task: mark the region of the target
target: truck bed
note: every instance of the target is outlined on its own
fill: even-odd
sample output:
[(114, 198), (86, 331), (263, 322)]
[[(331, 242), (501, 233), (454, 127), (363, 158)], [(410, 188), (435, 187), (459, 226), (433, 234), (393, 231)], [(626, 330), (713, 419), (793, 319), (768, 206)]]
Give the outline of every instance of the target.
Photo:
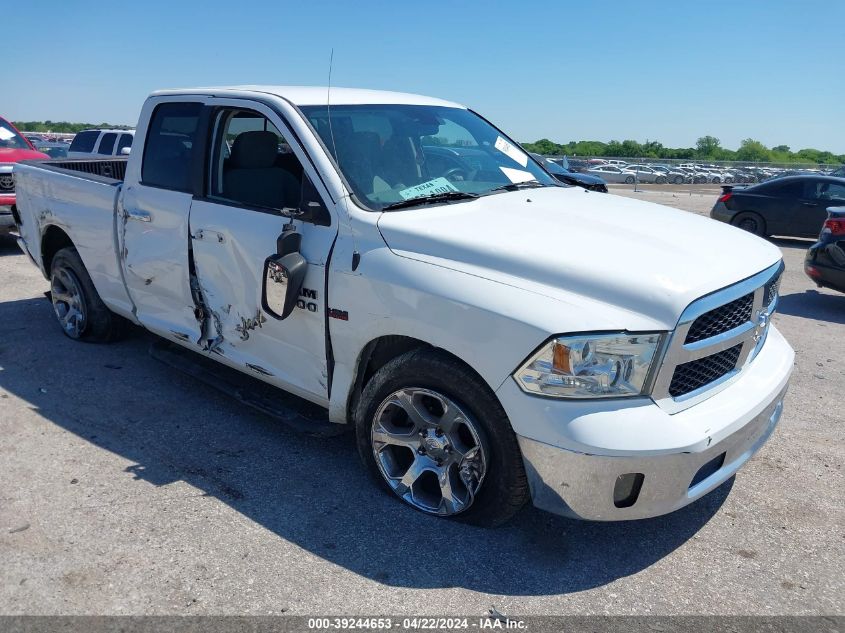
[(123, 284), (120, 270), (116, 207), (127, 165), (126, 159), (71, 159), (23, 161), (14, 166), (17, 196), (17, 220), (23, 245), (45, 276), (49, 277), (49, 262), (41, 255), (45, 241), (55, 240), (64, 232), (75, 246), (87, 269), (96, 288), (108, 306), (119, 313), (126, 314), (131, 305)]

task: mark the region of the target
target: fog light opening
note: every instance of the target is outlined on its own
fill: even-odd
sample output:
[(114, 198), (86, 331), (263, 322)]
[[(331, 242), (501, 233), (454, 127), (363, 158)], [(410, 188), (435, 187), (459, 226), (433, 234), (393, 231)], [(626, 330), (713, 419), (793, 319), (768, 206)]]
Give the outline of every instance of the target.
[(694, 477), (689, 487), (691, 489), (702, 482), (722, 468), (724, 463), (726, 454), (722, 452), (721, 454), (709, 461), (701, 467)]
[(640, 473), (627, 473), (617, 477), (614, 488), (614, 504), (616, 508), (627, 508), (633, 506), (636, 502), (640, 493), (644, 479), (644, 474)]

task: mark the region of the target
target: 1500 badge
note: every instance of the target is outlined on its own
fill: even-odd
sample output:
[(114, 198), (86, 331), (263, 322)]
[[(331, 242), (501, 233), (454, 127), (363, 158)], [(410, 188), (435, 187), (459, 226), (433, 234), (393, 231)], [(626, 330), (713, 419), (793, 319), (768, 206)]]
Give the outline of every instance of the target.
[(300, 291), (300, 297), (297, 301), (297, 308), (305, 309), (311, 312), (318, 312), (318, 306), (316, 301), (318, 297), (317, 291), (303, 287)]

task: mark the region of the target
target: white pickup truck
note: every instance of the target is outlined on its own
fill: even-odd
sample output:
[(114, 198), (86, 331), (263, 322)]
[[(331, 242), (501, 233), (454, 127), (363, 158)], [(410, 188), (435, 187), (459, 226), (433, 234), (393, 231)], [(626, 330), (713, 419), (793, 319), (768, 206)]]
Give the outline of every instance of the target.
[(795, 354), (771, 322), (783, 266), (778, 248), (739, 229), (674, 209), (561, 185), (511, 139), (473, 111), (454, 103), (410, 94), (306, 87), (245, 86), (156, 92), (145, 102), (129, 160), (30, 161), (15, 167), (21, 246), (50, 281), (53, 306), (64, 333), (77, 340), (113, 341), (128, 321), (208, 359), (238, 370), (327, 410), (325, 422), (354, 425), (360, 455), (377, 480), (410, 505), (427, 513), (493, 526), (511, 517), (528, 499), (547, 511), (594, 520), (636, 519), (668, 513), (698, 499), (732, 476), (767, 440), (779, 420)]

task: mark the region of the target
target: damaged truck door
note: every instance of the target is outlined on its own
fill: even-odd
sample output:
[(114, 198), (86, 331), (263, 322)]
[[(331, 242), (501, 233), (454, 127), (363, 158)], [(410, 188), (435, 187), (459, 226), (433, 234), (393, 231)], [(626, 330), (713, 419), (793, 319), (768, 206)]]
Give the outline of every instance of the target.
[(154, 99), (144, 107), (147, 114), (137, 132), (146, 140), (143, 151), (143, 161), (128, 161), (126, 181), (118, 202), (117, 222), (122, 224), (117, 232), (123, 277), (139, 322), (152, 331), (164, 337), (196, 342), (200, 339), (200, 326), (196, 317), (189, 276), (188, 219), (192, 197), (193, 148), (203, 106), (202, 99), (195, 97), (191, 100), (170, 100), (158, 103)]
[(301, 147), (293, 139), (282, 117), (262, 104), (233, 99), (211, 99), (209, 105), (210, 146), (206, 149), (206, 191), (194, 197), (190, 211), (191, 254), (203, 316), (204, 346), (226, 363), (248, 368), (269, 382), (327, 397), (325, 309), (326, 263), (338, 229), (313, 183), (316, 179)]

